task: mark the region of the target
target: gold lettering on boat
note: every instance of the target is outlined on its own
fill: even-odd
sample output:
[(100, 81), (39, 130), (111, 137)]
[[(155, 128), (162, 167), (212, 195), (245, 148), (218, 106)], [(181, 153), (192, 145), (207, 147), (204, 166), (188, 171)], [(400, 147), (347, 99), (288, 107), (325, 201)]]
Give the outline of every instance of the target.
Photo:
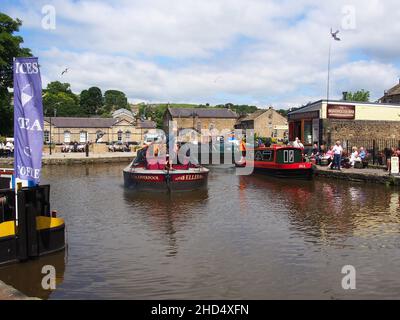
[(187, 174), (189, 175), (184, 175), (176, 177), (175, 180), (176, 181), (187, 181), (200, 180), (204, 178), (204, 176), (199, 174)]

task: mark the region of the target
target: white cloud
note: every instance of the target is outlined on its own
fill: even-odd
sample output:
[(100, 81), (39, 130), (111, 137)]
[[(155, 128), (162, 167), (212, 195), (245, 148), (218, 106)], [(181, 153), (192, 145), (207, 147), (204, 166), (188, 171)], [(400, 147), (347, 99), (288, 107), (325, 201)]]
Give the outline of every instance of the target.
[[(62, 79), (70, 82), (74, 90), (78, 91), (93, 85), (99, 86), (104, 90), (113, 88), (125, 91), (131, 100), (207, 102), (214, 103), (228, 102), (225, 97), (237, 97), (238, 101), (256, 102), (261, 105), (275, 104), (280, 106), (307, 103), (310, 99), (323, 98), (326, 94), (327, 60), (330, 27), (341, 28), (344, 17), (342, 11), (344, 5), (354, 5), (356, 28), (352, 30), (341, 30), (342, 41), (333, 43), (332, 54), (332, 97), (339, 97), (341, 92), (362, 89), (371, 90), (373, 99), (377, 99), (383, 91), (397, 82), (400, 47), (397, 32), (400, 28), (400, 11), (396, 0), (374, 0), (366, 2), (359, 0), (320, 1), (302, 0), (297, 1), (229, 0), (213, 1), (209, 0), (197, 1), (193, 0), (105, 1), (40, 0), (33, 6), (28, 2), (25, 8), (9, 8), (8, 12), (23, 19), (24, 25), (32, 31), (39, 47), (44, 79), (59, 80), (59, 75), (65, 66), (70, 67), (70, 72)], [(40, 16), (41, 4), (53, 4), (57, 11), (57, 30), (50, 32), (40, 29)], [(161, 60), (172, 61), (166, 65)]]

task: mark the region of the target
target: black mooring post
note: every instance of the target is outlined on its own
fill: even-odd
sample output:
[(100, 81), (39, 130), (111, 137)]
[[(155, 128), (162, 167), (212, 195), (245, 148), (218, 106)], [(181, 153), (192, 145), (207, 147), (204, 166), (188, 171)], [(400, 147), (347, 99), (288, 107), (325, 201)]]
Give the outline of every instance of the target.
[(36, 217), (42, 214), (38, 212), (40, 209), (40, 205), (38, 205), (38, 194), (40, 191), (40, 187), (34, 187), (36, 188), (31, 188), (23, 190), (26, 194), (25, 199), (25, 208), (27, 227), (27, 249), (28, 257), (30, 258), (39, 256), (38, 243), (38, 234), (36, 226)]
[(23, 261), (28, 259), (27, 244), (26, 220), (25, 203), (25, 195), (23, 191), (18, 191), (17, 196), (18, 217), (17, 222), (18, 222), (17, 229), (17, 260)]
[(86, 157), (89, 157), (89, 143), (87, 142), (85, 146)]

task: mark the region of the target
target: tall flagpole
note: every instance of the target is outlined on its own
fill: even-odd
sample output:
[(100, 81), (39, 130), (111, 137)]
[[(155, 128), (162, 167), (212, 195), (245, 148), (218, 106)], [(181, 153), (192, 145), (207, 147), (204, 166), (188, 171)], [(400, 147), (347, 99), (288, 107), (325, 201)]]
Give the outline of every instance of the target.
[(332, 27), (330, 33), (332, 38), (329, 43), (328, 64), (328, 68), (327, 85), (327, 106), (329, 102), (330, 88), (330, 77), (331, 59), (332, 40), (332, 39), (335, 41), (341, 41), (341, 40), (338, 36), (338, 35), (340, 31), (338, 30), (335, 32), (333, 32)]
[(331, 52), (332, 42), (330, 38), (329, 48), (328, 59), (328, 67), (327, 84), (327, 105), (329, 101), (330, 87), (330, 74), (331, 58)]

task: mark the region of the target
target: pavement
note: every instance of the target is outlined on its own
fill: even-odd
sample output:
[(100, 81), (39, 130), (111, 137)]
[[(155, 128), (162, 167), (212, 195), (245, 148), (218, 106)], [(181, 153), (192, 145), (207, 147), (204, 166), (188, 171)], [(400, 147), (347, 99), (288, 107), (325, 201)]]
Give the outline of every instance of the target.
[[(44, 152), (42, 161), (43, 165), (52, 164), (71, 164), (94, 163), (123, 162), (127, 162), (128, 163), (136, 156), (136, 152), (108, 152), (104, 153), (89, 153), (89, 156), (87, 158), (85, 153), (54, 153), (51, 155)], [(12, 166), (14, 159), (12, 158), (0, 158), (0, 167)]]
[(315, 175), (324, 177), (329, 178), (334, 178), (352, 181), (363, 182), (361, 181), (368, 182), (379, 183), (389, 185), (400, 186), (400, 175), (390, 175), (386, 169), (380, 168), (368, 168), (362, 169), (350, 168), (348, 169), (342, 168), (342, 170), (332, 170), (325, 166), (315, 166)]
[[(386, 169), (376, 168), (366, 168), (362, 169), (350, 168), (342, 168), (341, 171), (342, 173), (347, 174), (345, 173), (352, 174), (361, 174), (378, 176), (382, 177), (383, 176), (389, 176), (389, 174)], [(322, 171), (335, 172), (339, 170), (333, 170), (329, 168), (326, 166), (316, 166), (319, 171)]]
[(89, 153), (89, 157), (88, 156), (87, 158), (85, 153), (78, 152), (76, 153), (54, 153), (51, 155), (47, 153), (43, 153), (43, 158), (44, 160), (51, 159), (84, 159), (89, 158), (94, 159), (99, 158), (115, 158), (128, 157), (132, 158), (136, 156), (136, 152), (117, 152), (95, 153)]

